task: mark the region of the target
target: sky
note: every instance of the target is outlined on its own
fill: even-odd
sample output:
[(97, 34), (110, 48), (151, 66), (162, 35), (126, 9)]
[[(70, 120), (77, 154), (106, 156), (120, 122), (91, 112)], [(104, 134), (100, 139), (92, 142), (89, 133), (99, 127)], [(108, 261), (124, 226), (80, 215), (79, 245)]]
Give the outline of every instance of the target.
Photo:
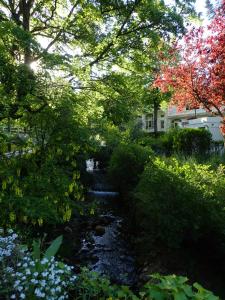
[(202, 12), (203, 14), (204, 19), (206, 16), (206, 15), (205, 0), (196, 0), (196, 5), (195, 3), (196, 11), (198, 12)]

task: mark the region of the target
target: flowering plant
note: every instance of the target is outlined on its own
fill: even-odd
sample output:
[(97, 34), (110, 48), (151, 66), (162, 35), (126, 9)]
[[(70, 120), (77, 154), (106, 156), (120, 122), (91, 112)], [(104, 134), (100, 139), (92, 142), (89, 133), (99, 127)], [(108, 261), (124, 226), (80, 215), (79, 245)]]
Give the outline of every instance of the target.
[(76, 276), (71, 274), (73, 267), (68, 266), (62, 262), (56, 261), (53, 254), (58, 250), (61, 241), (61, 237), (57, 238), (49, 247), (42, 258), (40, 256), (40, 251), (38, 251), (37, 243), (34, 243), (35, 249), (32, 253), (26, 249), (26, 251), (19, 247), (18, 235), (12, 232), (8, 232), (8, 235), (4, 237), (0, 237), (0, 270), (2, 274), (0, 281), (0, 296), (1, 293), (11, 299), (25, 299), (34, 300), (38, 299), (59, 300), (68, 299), (68, 290), (74, 283), (76, 279)]

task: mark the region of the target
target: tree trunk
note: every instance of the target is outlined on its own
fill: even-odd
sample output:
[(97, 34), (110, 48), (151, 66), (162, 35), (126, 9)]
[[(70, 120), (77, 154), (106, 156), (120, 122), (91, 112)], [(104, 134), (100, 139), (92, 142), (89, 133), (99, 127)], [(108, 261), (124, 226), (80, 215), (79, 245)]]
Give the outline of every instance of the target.
[(157, 127), (158, 119), (158, 114), (159, 106), (156, 100), (154, 100), (153, 103), (153, 118), (154, 130), (154, 134), (156, 138), (158, 131), (158, 125)]
[[(22, 0), (21, 2), (23, 18), (23, 29), (28, 32), (30, 32), (30, 12), (32, 4), (33, 3), (29, 0), (26, 3), (26, 0)], [(31, 53), (30, 45), (30, 41), (26, 41), (28, 42), (24, 50), (24, 63), (29, 66), (32, 60)]]
[[(10, 137), (11, 129), (11, 122), (10, 117), (8, 117), (7, 128), (7, 130)], [(7, 147), (8, 152), (11, 152), (11, 142), (9, 141), (8, 140)]]

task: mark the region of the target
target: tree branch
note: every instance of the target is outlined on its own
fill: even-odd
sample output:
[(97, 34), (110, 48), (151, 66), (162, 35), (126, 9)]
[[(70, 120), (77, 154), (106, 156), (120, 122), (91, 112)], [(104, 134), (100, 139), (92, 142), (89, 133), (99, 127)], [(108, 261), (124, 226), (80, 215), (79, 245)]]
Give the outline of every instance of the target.
[[(134, 4), (123, 22), (120, 27), (120, 28), (117, 33), (114, 39), (116, 40), (117, 39), (121, 36), (124, 28), (128, 22), (137, 5), (142, 1), (140, 0), (136, 0)], [(89, 63), (91, 64), (88, 64), (92, 67), (94, 65), (104, 58), (104, 57), (108, 52), (113, 45), (114, 45), (114, 41), (112, 39), (112, 41), (108, 43), (102, 51), (96, 58), (96, 59)]]
[[(31, 31), (31, 33), (39, 32), (41, 31), (49, 28), (49, 25), (47, 23), (53, 19), (57, 8), (57, 1), (59, 0), (54, 0), (54, 5), (52, 11), (51, 9), (51, 13), (49, 17), (45, 19), (44, 23), (43, 21), (44, 26), (40, 26), (34, 27)], [(32, 1), (34, 0), (29, 0)]]
[[(46, 53), (53, 45), (57, 42), (64, 31), (65, 29), (63, 25), (60, 30), (59, 30), (57, 34), (48, 45), (48, 46), (42, 51)], [(68, 14), (68, 15), (66, 19), (64, 22), (66, 24), (72, 15), (75, 9), (78, 5), (79, 4), (79, 0), (77, 0), (75, 4), (73, 6)], [(33, 61), (37, 61), (41, 56), (41, 54), (39, 55), (35, 58), (34, 59)]]

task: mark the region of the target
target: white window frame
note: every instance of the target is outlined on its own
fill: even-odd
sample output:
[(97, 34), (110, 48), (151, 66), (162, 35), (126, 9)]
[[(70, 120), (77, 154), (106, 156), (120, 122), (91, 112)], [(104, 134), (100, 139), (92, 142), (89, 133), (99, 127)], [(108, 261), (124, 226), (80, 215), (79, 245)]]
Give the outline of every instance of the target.
[(146, 115), (145, 124), (145, 129), (148, 130), (153, 129), (154, 124), (153, 115)]

